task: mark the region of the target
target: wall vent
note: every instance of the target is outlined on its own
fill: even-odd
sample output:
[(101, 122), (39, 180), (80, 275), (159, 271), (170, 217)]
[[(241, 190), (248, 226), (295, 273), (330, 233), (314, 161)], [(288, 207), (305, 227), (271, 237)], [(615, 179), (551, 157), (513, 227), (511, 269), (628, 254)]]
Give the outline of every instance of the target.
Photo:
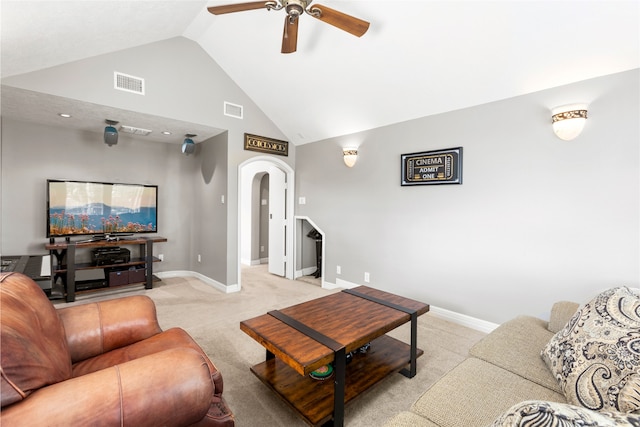
[(120, 128), (121, 131), (125, 133), (129, 133), (129, 134), (146, 136), (150, 134), (152, 130), (134, 127), (132, 126), (122, 125)]
[(145, 93), (145, 83), (143, 78), (133, 76), (122, 73), (116, 71), (114, 74), (114, 88), (118, 90), (144, 95)]
[(235, 104), (230, 103), (225, 101), (224, 104), (224, 115), (240, 119), (243, 119), (243, 106)]

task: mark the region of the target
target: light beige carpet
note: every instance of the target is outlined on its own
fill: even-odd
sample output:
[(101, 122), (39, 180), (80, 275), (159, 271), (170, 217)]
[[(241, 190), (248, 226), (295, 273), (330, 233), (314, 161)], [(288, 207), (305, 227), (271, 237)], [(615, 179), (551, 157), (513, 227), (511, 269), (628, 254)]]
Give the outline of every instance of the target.
[[(201, 346), (221, 372), (224, 380), (224, 396), (235, 415), (238, 427), (271, 426), (306, 426), (301, 418), (250, 372), (250, 366), (265, 360), (265, 349), (239, 329), (239, 322), (267, 312), (323, 296), (332, 292), (302, 281), (292, 281), (268, 274), (264, 265), (242, 269), (242, 291), (226, 295), (195, 278), (170, 278), (154, 284), (153, 290), (131, 290), (108, 295), (97, 293), (91, 298), (81, 296), (73, 305), (97, 299), (109, 299), (143, 292), (155, 301), (161, 326), (164, 330), (176, 326), (184, 328)], [(369, 427), (380, 426), (397, 413), (408, 408), (430, 385), (465, 358), (469, 348), (482, 337), (483, 333), (445, 321), (427, 313), (418, 319), (418, 346), (426, 352), (418, 359), (417, 374), (412, 380), (398, 374), (390, 376), (347, 406), (345, 412), (345, 425), (351, 427)], [(410, 331), (407, 323), (389, 334), (408, 343)], [(59, 308), (70, 304), (55, 303)]]

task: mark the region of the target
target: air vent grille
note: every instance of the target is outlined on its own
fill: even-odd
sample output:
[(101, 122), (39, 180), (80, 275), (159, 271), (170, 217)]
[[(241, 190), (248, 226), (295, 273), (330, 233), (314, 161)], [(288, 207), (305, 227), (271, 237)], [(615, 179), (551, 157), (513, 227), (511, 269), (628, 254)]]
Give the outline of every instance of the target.
[(144, 95), (145, 93), (145, 83), (143, 78), (133, 76), (122, 73), (116, 71), (114, 74), (114, 88), (118, 90)]
[(225, 101), (224, 104), (224, 113), (226, 116), (235, 117), (233, 118), (243, 119), (243, 106), (235, 104), (230, 103)]

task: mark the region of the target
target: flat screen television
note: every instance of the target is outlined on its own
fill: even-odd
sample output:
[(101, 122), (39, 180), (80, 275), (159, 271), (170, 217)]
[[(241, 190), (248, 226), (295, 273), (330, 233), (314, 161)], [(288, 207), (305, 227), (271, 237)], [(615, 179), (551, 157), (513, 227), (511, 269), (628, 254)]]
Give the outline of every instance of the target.
[(88, 235), (97, 236), (142, 233), (157, 233), (157, 227), (158, 185), (148, 185), (82, 181), (48, 179), (47, 184), (47, 237), (79, 236)]

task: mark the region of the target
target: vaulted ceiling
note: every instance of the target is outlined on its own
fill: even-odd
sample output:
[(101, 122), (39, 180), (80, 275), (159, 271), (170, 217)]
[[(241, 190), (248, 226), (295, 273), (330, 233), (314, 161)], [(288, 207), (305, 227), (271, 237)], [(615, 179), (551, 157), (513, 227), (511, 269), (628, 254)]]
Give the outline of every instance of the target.
[(600, 76), (640, 67), (640, 1), (590, 1), (483, 1), (321, 0), (322, 4), (370, 22), (369, 31), (360, 38), (306, 15), (300, 17), (297, 53), (280, 54), (285, 11), (255, 10), (214, 16), (205, 9), (209, 6), (243, 2), (231, 0), (167, 1), (56, 1), (4, 0), (0, 3), (2, 47), (1, 68), (3, 78), (183, 35), (199, 44), (249, 96), (294, 144), (302, 144), (435, 114), (460, 109)]

